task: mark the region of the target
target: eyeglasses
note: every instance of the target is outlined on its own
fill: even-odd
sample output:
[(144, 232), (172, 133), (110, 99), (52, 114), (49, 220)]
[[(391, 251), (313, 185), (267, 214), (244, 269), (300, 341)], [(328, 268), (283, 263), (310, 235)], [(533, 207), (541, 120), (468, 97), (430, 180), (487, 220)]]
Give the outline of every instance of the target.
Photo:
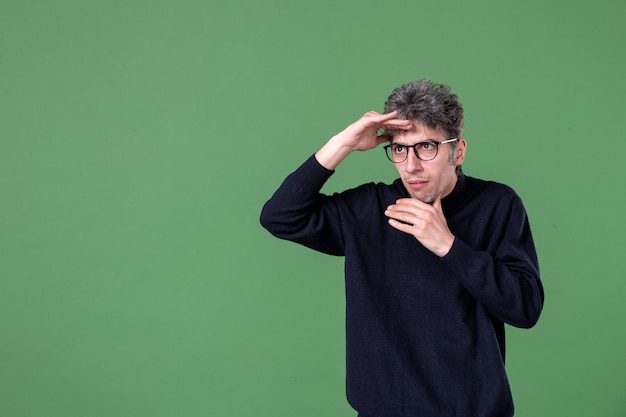
[(417, 158), (423, 161), (428, 161), (433, 159), (437, 156), (439, 145), (454, 142), (458, 140), (456, 137), (445, 141), (441, 141), (430, 140), (419, 142), (413, 145), (407, 145), (396, 143), (384, 146), (387, 157), (392, 163), (402, 163), (406, 161), (408, 157), (408, 152), (410, 148), (412, 148)]

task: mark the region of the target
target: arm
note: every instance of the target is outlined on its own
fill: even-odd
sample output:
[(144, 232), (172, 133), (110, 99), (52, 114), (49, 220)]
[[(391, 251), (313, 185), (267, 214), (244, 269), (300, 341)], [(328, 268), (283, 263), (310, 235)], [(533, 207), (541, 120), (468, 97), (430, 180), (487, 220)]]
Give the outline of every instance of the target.
[(521, 201), (516, 198), (501, 225), (502, 235), (493, 240), (496, 244), (494, 250), (485, 251), (477, 250), (457, 237), (447, 255), (441, 259), (460, 281), (466, 289), (498, 319), (516, 327), (529, 328), (535, 325), (538, 320), (543, 307), (544, 293), (540, 278), (538, 261), (527, 217)]
[[(473, 240), (469, 244), (453, 234), (448, 227), (439, 199), (430, 205), (413, 198), (399, 200), (388, 208), (385, 214), (390, 217), (389, 224), (397, 229), (413, 236), (442, 260), (468, 291), (496, 317), (500, 320), (517, 327), (531, 327), (537, 322), (543, 306), (544, 294), (540, 279), (537, 257), (526, 213), (521, 201), (518, 196), (503, 199), (497, 197), (498, 201), (508, 200), (511, 204), (502, 204), (493, 214), (495, 229), (469, 228), (462, 235)], [(474, 247), (485, 249), (475, 251)]]
[(286, 178), (270, 199), (265, 204), (262, 210), (260, 219), (261, 225), (276, 237), (299, 243), (316, 250), (333, 255), (344, 255), (342, 232), (338, 214), (332, 198), (320, 193), (321, 188), (334, 172), (320, 165), (313, 155), (308, 160)]
[(386, 135), (378, 135), (378, 130), (383, 128), (410, 129), (411, 121), (395, 119), (397, 112), (382, 114), (373, 111), (365, 114), (361, 118), (333, 137), (311, 158), (287, 178), (264, 207), (261, 214), (261, 224), (275, 236), (296, 242), (323, 252), (343, 256), (343, 239), (338, 212), (331, 197), (320, 194), (320, 190), (339, 164), (353, 151), (362, 151), (372, 149), (388, 139)]

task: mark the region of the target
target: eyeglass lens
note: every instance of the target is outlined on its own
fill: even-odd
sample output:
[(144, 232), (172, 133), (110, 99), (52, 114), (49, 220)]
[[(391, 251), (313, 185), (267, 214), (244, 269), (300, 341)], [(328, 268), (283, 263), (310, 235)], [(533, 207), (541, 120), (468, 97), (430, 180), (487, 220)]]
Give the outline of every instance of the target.
[(433, 159), (437, 156), (438, 147), (436, 142), (421, 142), (411, 146), (399, 144), (393, 144), (386, 148), (388, 158), (395, 163), (404, 162), (408, 156), (409, 149), (413, 148), (419, 159), (424, 161)]

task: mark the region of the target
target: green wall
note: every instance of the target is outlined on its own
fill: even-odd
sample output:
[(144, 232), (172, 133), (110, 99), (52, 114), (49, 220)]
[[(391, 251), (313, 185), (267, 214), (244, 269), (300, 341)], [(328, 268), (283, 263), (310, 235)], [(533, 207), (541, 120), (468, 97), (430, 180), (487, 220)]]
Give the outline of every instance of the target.
[[(336, 132), (368, 110), (379, 110), (393, 87), (424, 76), (452, 85), (466, 108), (467, 174), (513, 185), (526, 203), (539, 252), (547, 299), (541, 322), (531, 330), (509, 329), (507, 364), (519, 416), (626, 416), (625, 277), (621, 266), (626, 206), (622, 184), (626, 152), (624, 124), (626, 85), (624, 3), (617, 1), (339, 1), (205, 1), (196, 0), (28, 1), (0, 0), (0, 415), (9, 417), (192, 416), (355, 416), (344, 400), (344, 363), (342, 261), (272, 238), (257, 224), (261, 206), (285, 176)], [(331, 192), (372, 180), (392, 181), (395, 170), (378, 150), (351, 156), (327, 186)]]

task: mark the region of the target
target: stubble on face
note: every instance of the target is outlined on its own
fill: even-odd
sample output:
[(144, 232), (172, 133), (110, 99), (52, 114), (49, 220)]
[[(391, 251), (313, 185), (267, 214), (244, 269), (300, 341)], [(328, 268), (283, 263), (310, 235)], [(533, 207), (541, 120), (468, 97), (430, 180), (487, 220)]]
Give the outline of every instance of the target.
[[(439, 198), (443, 198), (449, 194), (453, 190), (457, 180), (456, 168), (454, 164), (454, 151), (446, 158), (446, 167), (437, 175), (432, 173), (427, 175), (424, 171), (420, 174), (409, 174), (405, 172), (404, 175), (401, 175), (404, 186), (410, 196), (430, 205)], [(427, 186), (422, 190), (413, 190), (409, 185), (409, 181), (419, 180), (428, 181)], [(427, 164), (431, 161), (426, 161), (422, 164)]]
[(410, 189), (405, 182), (405, 187), (412, 198), (415, 198), (425, 203), (431, 204), (439, 198), (442, 198), (449, 194), (449, 191), (443, 190), (441, 184), (437, 184), (432, 188), (423, 191), (415, 191)]
[(427, 204), (431, 204), (436, 200), (438, 195), (439, 195), (439, 191), (434, 189), (426, 192), (423, 194), (417, 193), (419, 192), (414, 192), (406, 187), (406, 185), (405, 186), (409, 194), (412, 198), (415, 198)]

